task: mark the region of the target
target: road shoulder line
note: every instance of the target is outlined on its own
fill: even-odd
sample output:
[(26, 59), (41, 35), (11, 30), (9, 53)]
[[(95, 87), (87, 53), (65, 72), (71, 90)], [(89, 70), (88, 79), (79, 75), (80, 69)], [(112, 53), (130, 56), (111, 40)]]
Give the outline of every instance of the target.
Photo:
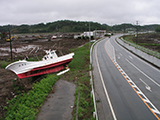
[[(104, 82), (102, 74), (100, 68), (98, 61), (97, 54), (97, 47), (95, 48), (95, 52), (96, 56), (95, 54), (96, 60), (96, 61), (98, 69), (100, 76), (103, 87), (108, 101), (111, 111), (112, 115), (114, 120), (117, 120), (116, 116), (111, 103), (107, 90), (105, 85)], [(98, 45), (98, 44), (97, 43), (97, 45)]]
[[(129, 77), (118, 64), (119, 63), (115, 62), (117, 61), (112, 59), (107, 51), (106, 47), (105, 47), (107, 43), (107, 41), (104, 46), (107, 54), (113, 63), (125, 79), (133, 89), (140, 98), (148, 108), (158, 120), (160, 119), (156, 114), (160, 114), (159, 110), (153, 105), (150, 101), (142, 92), (136, 85)], [(147, 104), (152, 104), (150, 105), (154, 108), (152, 108)]]

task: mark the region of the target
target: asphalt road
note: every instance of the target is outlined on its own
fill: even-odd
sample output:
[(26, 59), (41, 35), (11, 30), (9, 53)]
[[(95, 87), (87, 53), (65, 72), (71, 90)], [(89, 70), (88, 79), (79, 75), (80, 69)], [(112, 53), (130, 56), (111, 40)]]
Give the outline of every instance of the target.
[(153, 120), (160, 119), (160, 111), (159, 113), (160, 107), (160, 71), (134, 55), (126, 50), (124, 48), (117, 44), (115, 40), (118, 36), (112, 36), (111, 38), (107, 38), (99, 42), (94, 46), (93, 55), (93, 70), (95, 90), (95, 96), (96, 96), (98, 116), (99, 120)]

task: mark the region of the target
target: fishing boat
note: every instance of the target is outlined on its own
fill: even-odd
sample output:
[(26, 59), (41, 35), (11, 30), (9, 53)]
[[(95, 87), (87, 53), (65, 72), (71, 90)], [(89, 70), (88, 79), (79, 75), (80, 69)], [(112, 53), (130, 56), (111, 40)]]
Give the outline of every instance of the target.
[[(69, 70), (68, 65), (72, 60), (74, 55), (74, 53), (72, 53), (58, 57), (56, 53), (56, 50), (43, 50), (47, 53), (46, 54), (42, 59), (41, 61), (34, 61), (20, 60), (16, 62), (14, 62), (8, 65), (5, 69), (8, 69), (14, 72), (20, 79), (29, 77), (36, 76), (40, 75), (45, 74), (56, 72), (58, 72), (64, 69), (66, 69), (67, 72)], [(63, 73), (65, 72), (64, 70)]]

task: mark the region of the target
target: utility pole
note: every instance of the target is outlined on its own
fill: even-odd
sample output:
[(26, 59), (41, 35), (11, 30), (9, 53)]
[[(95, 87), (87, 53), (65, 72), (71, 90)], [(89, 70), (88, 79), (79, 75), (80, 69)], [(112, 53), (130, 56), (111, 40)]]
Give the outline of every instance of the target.
[(136, 45), (138, 41), (138, 21), (136, 21), (136, 33), (137, 31), (136, 36)]
[(90, 46), (91, 42), (90, 44), (91, 39), (90, 30), (90, 21), (89, 24), (89, 48), (90, 50)]
[(9, 34), (10, 44), (10, 48), (11, 58), (11, 62), (12, 60), (12, 42), (11, 44), (12, 40), (11, 42), (11, 36), (10, 25), (9, 26)]

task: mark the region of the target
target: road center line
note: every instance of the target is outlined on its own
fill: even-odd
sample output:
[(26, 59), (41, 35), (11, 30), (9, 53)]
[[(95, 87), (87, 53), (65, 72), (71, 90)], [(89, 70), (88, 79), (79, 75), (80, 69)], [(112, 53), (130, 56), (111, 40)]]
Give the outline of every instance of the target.
[(96, 61), (98, 69), (100, 76), (103, 87), (108, 101), (111, 111), (112, 115), (114, 120), (117, 120), (116, 116), (111, 103), (107, 90), (105, 85), (104, 82), (102, 74), (100, 68), (97, 56), (97, 47), (99, 43), (98, 43), (96, 47), (95, 52)]
[(142, 71), (132, 63), (127, 59), (125, 60), (127, 61), (134, 67), (144, 75), (154, 83), (159, 87), (160, 87), (160, 84), (159, 84), (156, 82), (151, 78)]
[[(116, 61), (117, 60), (112, 60), (112, 59), (108, 53), (106, 48), (105, 47), (106, 52), (110, 58), (111, 60), (120, 72), (122, 75), (133, 89), (144, 103), (154, 115), (158, 120), (160, 120), (160, 118), (155, 114), (159, 114), (160, 116), (160, 112), (159, 111), (150, 101), (142, 92), (136, 85), (129, 77), (118, 64)], [(152, 108), (147, 104), (149, 104), (154, 108)], [(144, 98), (143, 99), (141, 95), (143, 95)], [(107, 43), (106, 41), (105, 45)], [(128, 61), (127, 58), (126, 60)]]
[(132, 56), (128, 56), (132, 59), (133, 59)]

